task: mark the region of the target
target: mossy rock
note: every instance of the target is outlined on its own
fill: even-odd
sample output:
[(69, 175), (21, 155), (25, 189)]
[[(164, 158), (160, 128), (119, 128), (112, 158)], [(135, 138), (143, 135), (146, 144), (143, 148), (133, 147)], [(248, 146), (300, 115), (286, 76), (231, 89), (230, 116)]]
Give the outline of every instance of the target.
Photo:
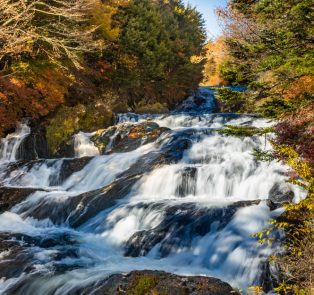
[(142, 274), (141, 272), (137, 272), (135, 271), (131, 278), (131, 282), (128, 289), (126, 293), (128, 295), (145, 295), (149, 291), (155, 287), (157, 285), (158, 281), (157, 277), (151, 274)]
[(102, 102), (94, 102), (87, 106), (80, 104), (74, 107), (70, 107), (64, 106), (58, 109), (56, 113), (52, 117), (48, 119), (47, 133), (46, 134), (47, 139), (49, 148), (51, 153), (54, 154), (56, 153), (62, 143), (69, 141), (69, 138), (79, 131), (88, 132), (92, 132), (96, 130), (110, 126), (112, 121), (113, 115), (112, 111), (108, 107), (107, 105)]

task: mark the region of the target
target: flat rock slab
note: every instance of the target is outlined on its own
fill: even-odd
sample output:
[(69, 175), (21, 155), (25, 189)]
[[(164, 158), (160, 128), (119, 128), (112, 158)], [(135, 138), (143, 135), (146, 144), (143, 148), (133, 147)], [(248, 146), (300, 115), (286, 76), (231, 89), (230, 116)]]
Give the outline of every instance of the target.
[(23, 188), (19, 188), (4, 187), (0, 188), (0, 214), (6, 211), (8, 211), (17, 204), (21, 203), (23, 201), (30, 195), (35, 192), (40, 190), (41, 189)]
[(95, 285), (84, 290), (81, 294), (85, 295), (89, 294), (98, 295), (108, 294), (113, 295), (120, 295), (124, 294), (131, 295), (150, 295), (154, 294), (159, 295), (187, 295), (192, 294), (205, 295), (224, 295), (239, 294), (233, 291), (232, 287), (227, 283), (215, 278), (200, 276), (193, 276), (189, 277), (177, 275), (161, 271), (142, 270), (144, 271), (133, 271), (128, 274), (114, 274), (103, 280), (102, 280)]

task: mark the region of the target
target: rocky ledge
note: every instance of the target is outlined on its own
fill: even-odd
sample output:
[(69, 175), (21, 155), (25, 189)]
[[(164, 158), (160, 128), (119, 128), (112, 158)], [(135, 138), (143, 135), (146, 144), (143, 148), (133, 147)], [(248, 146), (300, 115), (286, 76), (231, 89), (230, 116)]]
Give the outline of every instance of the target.
[(119, 153), (124, 152), (129, 152), (134, 150), (141, 146), (149, 143), (154, 141), (164, 132), (168, 131), (170, 129), (165, 127), (161, 127), (157, 124), (152, 122), (147, 122), (139, 124), (130, 124), (128, 123), (116, 125), (103, 130), (99, 130), (91, 139), (98, 148), (101, 154), (117, 152)]
[(97, 295), (109, 294), (112, 295), (120, 295), (124, 294), (131, 295), (186, 295), (192, 294), (205, 295), (224, 295), (239, 294), (233, 291), (232, 287), (228, 284), (218, 279), (210, 277), (197, 276), (185, 277), (161, 271), (142, 270), (144, 271), (133, 271), (128, 274), (114, 274), (105, 279), (100, 281), (95, 285), (86, 289), (82, 293), (82, 295), (92, 294)]
[[(17, 188), (3, 187), (1, 188), (0, 189), (0, 214), (6, 211), (8, 211), (17, 204), (20, 203), (25, 200), (28, 196), (37, 191), (42, 189), (22, 188)], [(1, 242), (0, 244), (0, 250), (1, 248)]]

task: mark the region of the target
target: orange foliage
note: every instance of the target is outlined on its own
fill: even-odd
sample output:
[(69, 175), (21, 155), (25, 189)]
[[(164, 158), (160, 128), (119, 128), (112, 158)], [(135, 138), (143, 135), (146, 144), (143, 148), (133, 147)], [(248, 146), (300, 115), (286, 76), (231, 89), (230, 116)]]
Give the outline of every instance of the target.
[(222, 78), (221, 78), (218, 75), (210, 77), (210, 79), (207, 84), (211, 86), (227, 86), (229, 84), (228, 81)]
[(226, 47), (225, 40), (223, 37), (219, 37), (215, 42), (210, 41), (203, 47), (205, 51), (205, 55), (197, 56), (192, 57), (192, 62), (199, 62), (205, 59), (206, 60), (205, 67), (203, 72), (204, 78), (201, 84), (203, 86), (221, 86), (228, 85), (228, 81), (225, 80), (219, 77), (218, 70), (219, 65), (226, 59), (228, 58), (227, 48)]
[(300, 95), (300, 94), (305, 95), (311, 95), (314, 91), (314, 76), (304, 76), (295, 81), (294, 81), (288, 85), (288, 88), (284, 90), (283, 94), (283, 98), (287, 99), (291, 99)]
[(65, 97), (68, 93), (66, 85), (70, 79), (65, 75), (55, 70), (45, 74), (36, 76), (36, 80), (32, 77), (28, 78), (18, 77), (1, 77), (0, 82), (0, 136), (2, 137), (4, 133), (12, 128), (16, 127), (18, 121), (19, 121), (24, 117), (30, 117), (37, 119), (47, 115), (65, 101)]

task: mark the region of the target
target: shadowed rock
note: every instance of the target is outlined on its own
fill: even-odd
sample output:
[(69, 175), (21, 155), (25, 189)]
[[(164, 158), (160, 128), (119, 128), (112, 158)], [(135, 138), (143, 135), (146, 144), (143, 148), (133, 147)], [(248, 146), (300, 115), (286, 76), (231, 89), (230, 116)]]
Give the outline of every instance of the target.
[(94, 157), (83, 157), (81, 158), (68, 159), (56, 160), (57, 159), (46, 160), (42, 159), (38, 160), (26, 161), (22, 161), (10, 163), (2, 169), (0, 179), (0, 185), (6, 185), (8, 180), (11, 185), (19, 185), (20, 181), (22, 180), (24, 175), (32, 170), (32, 169), (37, 170), (43, 165), (45, 165), (49, 168), (55, 166), (55, 173), (50, 174), (49, 185), (52, 186), (59, 185), (74, 173), (79, 171), (83, 169)]
[[(66, 234), (59, 235), (55, 234), (48, 237), (36, 236), (35, 237), (26, 235), (26, 234), (6, 232), (0, 232), (0, 253), (3, 257), (0, 261), (0, 277), (8, 279), (18, 277), (22, 275), (22, 273), (26, 274), (30, 273), (35, 269), (34, 265), (36, 261), (36, 251), (32, 250), (33, 246), (46, 249), (54, 249), (50, 255), (50, 260), (55, 261), (59, 261), (66, 258), (78, 258), (77, 249), (75, 246), (77, 242), (74, 237)], [(60, 268), (57, 262), (54, 268), (57, 272)], [(61, 270), (64, 271), (64, 265)]]
[[(151, 230), (140, 231), (131, 236), (125, 245), (125, 250), (124, 255), (133, 257), (146, 256), (153, 247), (160, 243), (158, 250), (158, 257), (165, 257), (172, 253), (176, 253), (180, 249), (187, 249), (191, 247), (193, 239), (197, 236), (203, 237), (212, 230), (212, 224), (215, 223), (215, 232), (223, 229), (230, 221), (238, 210), (244, 207), (260, 204), (261, 200), (254, 201), (242, 201), (231, 204), (224, 208), (203, 208), (191, 203), (182, 204), (170, 206), (166, 206), (161, 203), (149, 205), (140, 204), (141, 208), (150, 206), (149, 210), (154, 211), (160, 211), (160, 214), (163, 214), (163, 220), (158, 226)], [(277, 208), (269, 199), (266, 203), (272, 211)]]

